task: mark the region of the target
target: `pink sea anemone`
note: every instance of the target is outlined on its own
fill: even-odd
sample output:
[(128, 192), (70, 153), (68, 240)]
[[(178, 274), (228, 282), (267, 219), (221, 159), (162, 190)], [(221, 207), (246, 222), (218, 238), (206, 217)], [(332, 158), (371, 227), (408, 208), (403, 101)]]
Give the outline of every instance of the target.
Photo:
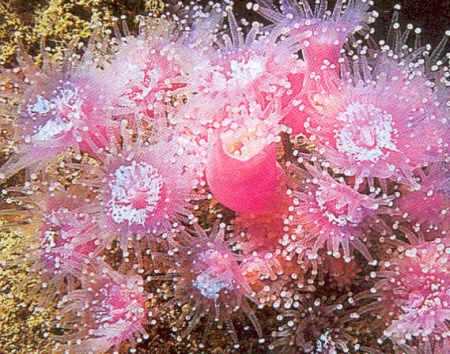
[(232, 12), (228, 10), (228, 15), (230, 34), (217, 35), (217, 39), (220, 49), (208, 56), (209, 60), (193, 70), (197, 73), (190, 83), (193, 94), (189, 99), (186, 105), (171, 119), (177, 126), (182, 127), (182, 134), (188, 134), (198, 142), (207, 141), (211, 131), (219, 130), (231, 124), (230, 112), (239, 111), (242, 106), (250, 110), (258, 105), (262, 111), (275, 108), (280, 122), (288, 116), (295, 108), (294, 100), (299, 94), (303, 84), (304, 72), (304, 62), (297, 57), (298, 48), (294, 41), (280, 39), (282, 33), (278, 31), (267, 32), (259, 25), (255, 24), (245, 37)]
[(104, 145), (106, 132), (113, 130), (113, 123), (107, 113), (109, 106), (107, 99), (107, 91), (103, 81), (99, 79), (99, 71), (95, 68), (95, 64), (88, 59), (92, 53), (87, 53), (84, 60), (78, 62), (70, 56), (62, 66), (50, 61), (44, 53), (44, 63), (41, 68), (35, 65), (30, 58), (21, 50), (22, 71), (25, 78), (22, 83), (17, 77), (13, 78), (22, 89), (23, 93), (23, 99), (15, 125), (18, 144), (14, 153), (6, 163), (1, 167), (0, 172), (1, 177), (8, 178), (20, 170), (27, 167), (41, 168), (58, 155), (68, 149), (73, 148), (78, 151), (89, 152), (98, 145)]
[(176, 97), (189, 95), (190, 76), (195, 66), (208, 59), (202, 54), (211, 47), (210, 42), (216, 27), (220, 21), (220, 16), (216, 10), (191, 19), (192, 27), (190, 31), (184, 31), (173, 21), (167, 18), (141, 18), (138, 36), (131, 35), (125, 27), (125, 36), (116, 35), (119, 42), (111, 64), (106, 67), (102, 74), (106, 78), (115, 77), (111, 84), (111, 91), (114, 95), (112, 106), (112, 116), (133, 116), (132, 120), (143, 119), (154, 119), (161, 115), (175, 110)]
[(375, 191), (369, 195), (360, 193), (358, 185), (351, 186), (346, 184), (343, 178), (335, 180), (326, 172), (314, 167), (307, 167), (309, 173), (303, 174), (303, 181), (299, 191), (294, 192), (292, 209), (293, 214), (292, 221), (294, 228), (292, 237), (285, 238), (287, 249), (294, 248), (296, 253), (310, 259), (316, 259), (321, 251), (325, 251), (337, 258), (342, 257), (348, 262), (352, 259), (352, 249), (358, 250), (366, 259), (370, 260), (371, 256), (364, 242), (366, 226), (370, 219), (376, 219), (377, 211), (381, 206), (389, 203), (390, 199), (385, 196), (376, 197), (381, 193)]
[(373, 16), (369, 11), (370, 1), (366, 0), (349, 1), (346, 5), (342, 0), (337, 1), (333, 10), (328, 9), (326, 0), (315, 1), (315, 8), (311, 7), (309, 1), (303, 1), (298, 2), (290, 0), (281, 1), (281, 7), (279, 11), (273, 1), (259, 0), (255, 10), (278, 27), (283, 28), (285, 33), (290, 37), (298, 41), (307, 65), (306, 85), (311, 85), (310, 81), (320, 80), (323, 82), (328, 70), (339, 72), (338, 61), (345, 42), (356, 33), (364, 33), (369, 31), (368, 24), (372, 22)]
[(446, 237), (450, 229), (450, 171), (448, 166), (444, 163), (431, 165), (426, 171), (418, 170), (420, 177), (420, 184), (418, 188), (410, 191), (405, 190), (405, 194), (398, 200), (398, 212), (401, 216), (400, 221), (412, 224), (415, 232), (420, 232), (428, 239), (436, 237)]
[(283, 109), (298, 94), (302, 86), (304, 74), (304, 63), (295, 53), (299, 50), (293, 41), (280, 39), (282, 33), (278, 31), (267, 32), (256, 23), (245, 37), (238, 25), (233, 13), (228, 11), (230, 35), (225, 34), (218, 41), (222, 41), (222, 46), (210, 59), (211, 72), (200, 73), (198, 81), (193, 81), (200, 98), (205, 95), (217, 101), (216, 110), (227, 104), (235, 108), (247, 100), (261, 99), (260, 104), (264, 107), (275, 98), (280, 98)]
[[(61, 192), (56, 196), (49, 198), (42, 213), (43, 221), (40, 231), (39, 238), (39, 246), (37, 250), (38, 259), (35, 265), (40, 271), (46, 280), (52, 284), (56, 284), (61, 285), (62, 280), (67, 280), (70, 284), (74, 278), (68, 276), (79, 277), (87, 263), (95, 259), (102, 249), (101, 240), (98, 239), (98, 232), (96, 220), (87, 214), (83, 212), (83, 204), (84, 200), (64, 195)], [(47, 283), (43, 286), (48, 287)]]
[(378, 65), (372, 76), (366, 64), (362, 63), (362, 69), (368, 76), (363, 80), (359, 80), (355, 83), (344, 81), (336, 82), (335, 87), (326, 92), (313, 95), (312, 101), (314, 108), (307, 122), (307, 131), (311, 134), (311, 138), (318, 146), (319, 151), (335, 166), (348, 175), (355, 175), (358, 179), (367, 178), (376, 178), (389, 179), (415, 186), (413, 171), (417, 168), (425, 166), (433, 162), (444, 160), (448, 154), (449, 129), (448, 120), (427, 80), (420, 71), (412, 71), (406, 66), (382, 55), (378, 58)]
[[(159, 16), (136, 17), (137, 33), (131, 34), (124, 19), (120, 27), (113, 19), (112, 31), (100, 25), (85, 51), (77, 46), (59, 66), (42, 50), (43, 65), (35, 65), (22, 49), (18, 58), (20, 69), (0, 70), (0, 149), (10, 158), (0, 169), (0, 177), (7, 178), (0, 191), (0, 232), (0, 253), (8, 252), (5, 274), (9, 274), (10, 239), (34, 242), (28, 254), (13, 258), (12, 266), (33, 263), (31, 270), (43, 276), (38, 290), (49, 303), (58, 296), (55, 352), (75, 353), (136, 352), (173, 353), (214, 352), (271, 353), (357, 353), (448, 354), (450, 346), (450, 186), (450, 67), (442, 55), (450, 37), (449, 31), (435, 49), (420, 44), (420, 31), (411, 25), (402, 30), (396, 10), (386, 40), (375, 43), (370, 25), (377, 12), (370, 12), (371, 0), (336, 0), (329, 10), (327, 0), (257, 0), (243, 4), (272, 22), (267, 25), (234, 17), (232, 0), (200, 6), (198, 0), (176, 1)], [(15, 297), (15, 290), (7, 279), (6, 294)], [(410, 32), (417, 35), (411, 47)]]
[(184, 157), (178, 154), (177, 145), (163, 139), (157, 143), (150, 145), (140, 140), (133, 142), (124, 130), (125, 143), (122, 148), (112, 145), (110, 150), (98, 154), (99, 166), (85, 166), (89, 173), (80, 183), (90, 185), (98, 194), (96, 203), (91, 206), (90, 211), (99, 219), (99, 226), (108, 242), (119, 239), (122, 250), (127, 251), (129, 241), (135, 241), (154, 236), (160, 236), (172, 230), (181, 219), (189, 217), (190, 200), (193, 189), (196, 185), (195, 177), (188, 167), (188, 163)]
[(2, 210), (2, 215), (13, 215), (12, 223), (6, 227), (17, 226), (29, 228), (34, 232), (24, 259), (30, 262), (30, 270), (39, 274), (42, 281), (36, 290), (45, 294), (42, 298), (45, 302), (46, 298), (52, 298), (56, 295), (75, 288), (78, 278), (82, 273), (86, 265), (94, 261), (103, 249), (104, 245), (98, 234), (97, 220), (86, 212), (90, 194), (84, 189), (72, 187), (66, 190), (56, 183), (33, 185), (31, 183), (21, 188), (10, 188), (7, 194), (10, 203), (15, 205), (18, 210), (10, 209)]
[[(408, 246), (398, 255), (382, 264), (382, 268), (378, 275), (380, 279), (374, 289), (373, 296), (377, 298), (377, 304), (374, 305), (382, 315), (382, 320), (386, 325), (385, 336), (388, 337), (398, 345), (407, 347), (411, 345), (416, 348), (440, 347), (443, 342), (448, 346), (450, 311), (450, 288), (449, 255), (450, 245), (449, 240), (444, 238), (429, 242), (425, 242)], [(416, 353), (411, 348), (409, 352)]]
[(273, 32), (285, 34), (288, 42), (295, 41), (300, 49), (305, 62), (304, 77), (297, 76), (294, 79), (300, 87), (299, 93), (292, 102), (293, 108), (283, 121), (292, 129), (293, 134), (303, 133), (308, 134), (305, 130), (305, 124), (311, 105), (311, 94), (321, 90), (336, 79), (337, 74), (341, 71), (340, 60), (346, 41), (358, 34), (364, 34), (369, 31), (369, 25), (377, 14), (369, 12), (370, 2), (365, 0), (350, 1), (346, 4), (342, 1), (337, 1), (332, 12), (327, 7), (327, 1), (316, 1), (313, 9), (308, 1), (297, 2), (290, 0), (282, 1), (280, 10), (272, 1), (260, 0), (253, 8), (260, 14), (274, 24)]
[(247, 111), (244, 107), (240, 113), (230, 116), (236, 121), (223, 130), (212, 144), (206, 168), (206, 176), (209, 187), (214, 197), (220, 202), (234, 211), (250, 213), (266, 213), (277, 208), (284, 198), (285, 185), (283, 172), (277, 161), (275, 142), (280, 139), (278, 135), (282, 128), (278, 122), (279, 116), (266, 112), (261, 112), (261, 107), (256, 107)]
[(352, 297), (344, 296), (338, 299), (330, 297), (314, 298), (313, 294), (292, 294), (284, 300), (283, 310), (277, 318), (281, 323), (272, 334), (273, 340), (269, 347), (271, 352), (283, 354), (312, 353), (325, 353), (329, 354), (342, 353), (372, 352), (362, 345), (357, 338), (351, 335), (351, 326), (349, 313), (346, 309), (346, 303)]
[[(185, 232), (179, 234), (172, 240), (174, 247), (170, 259), (176, 279), (174, 301), (180, 304), (191, 304), (194, 311), (187, 326), (183, 331), (183, 335), (187, 335), (198, 325), (202, 318), (211, 319), (226, 324), (229, 329), (233, 329), (233, 315), (239, 309), (246, 315), (253, 325), (260, 338), (262, 334), (262, 330), (254, 311), (250, 305), (249, 301), (256, 302), (253, 292), (244, 276), (240, 265), (241, 257), (233, 252), (224, 240), (225, 234), (224, 229), (216, 226), (209, 235), (199, 227), (195, 227), (195, 232), (191, 235)], [(237, 343), (236, 331), (229, 332)]]
[(62, 312), (62, 316), (66, 318), (66, 324), (72, 324), (73, 329), (69, 329), (69, 332), (59, 339), (68, 343), (62, 344), (67, 353), (103, 353), (112, 348), (117, 351), (121, 343), (128, 341), (135, 344), (148, 337), (143, 325), (147, 322), (146, 296), (143, 289), (143, 279), (139, 276), (122, 274), (110, 269), (107, 265), (101, 264), (94, 272), (83, 275), (81, 280), (82, 288), (65, 295), (59, 305)]

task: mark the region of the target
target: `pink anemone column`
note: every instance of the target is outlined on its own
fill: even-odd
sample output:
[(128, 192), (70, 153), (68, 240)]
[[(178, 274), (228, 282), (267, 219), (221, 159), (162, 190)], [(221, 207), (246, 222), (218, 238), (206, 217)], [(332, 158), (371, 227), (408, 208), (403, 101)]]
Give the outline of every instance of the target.
[(265, 120), (248, 118), (242, 120), (242, 125), (237, 124), (237, 128), (231, 127), (216, 136), (215, 140), (211, 144), (206, 171), (207, 182), (214, 197), (223, 204), (234, 211), (242, 213), (252, 213), (256, 214), (270, 212), (277, 209), (284, 196), (284, 174), (277, 161), (276, 142), (278, 138), (278, 130), (282, 127), (270, 118)]

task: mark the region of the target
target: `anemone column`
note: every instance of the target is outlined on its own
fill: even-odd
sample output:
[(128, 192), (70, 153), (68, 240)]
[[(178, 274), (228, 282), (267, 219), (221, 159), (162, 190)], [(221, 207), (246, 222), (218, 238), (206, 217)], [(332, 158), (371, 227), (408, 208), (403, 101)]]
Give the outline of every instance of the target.
[(207, 180), (211, 191), (217, 200), (234, 211), (242, 213), (252, 213), (256, 214), (270, 212), (276, 209), (281, 202), (284, 195), (283, 190), (284, 179), (283, 172), (276, 159), (276, 148), (274, 143), (264, 146), (247, 146), (241, 139), (233, 140), (222, 134), (214, 143), (210, 151), (206, 171)]

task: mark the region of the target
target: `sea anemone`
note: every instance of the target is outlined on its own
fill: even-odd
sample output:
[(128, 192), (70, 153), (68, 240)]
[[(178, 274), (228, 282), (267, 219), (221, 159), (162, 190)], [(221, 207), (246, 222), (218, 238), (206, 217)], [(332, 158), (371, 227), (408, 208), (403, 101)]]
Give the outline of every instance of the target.
[(345, 4), (342, 0), (337, 1), (332, 11), (328, 9), (326, 0), (315, 1), (315, 8), (311, 7), (308, 1), (302, 0), (298, 3), (291, 0), (282, 0), (280, 10), (269, 0), (258, 0), (255, 10), (274, 24), (277, 28), (281, 27), (288, 36), (298, 41), (307, 65), (306, 86), (317, 80), (324, 82), (330, 68), (334, 73), (339, 71), (339, 60), (344, 44), (349, 38), (357, 33), (363, 34), (369, 31), (368, 24), (373, 21), (374, 15), (369, 12), (370, 0), (352, 0)]
[(52, 297), (59, 293), (74, 289), (78, 278), (87, 264), (95, 260), (104, 248), (104, 244), (99, 237), (96, 219), (85, 212), (89, 199), (89, 193), (81, 188), (71, 187), (67, 191), (54, 182), (49, 185), (42, 183), (38, 185), (28, 184), (20, 189), (16, 188), (11, 189), (8, 194), (9, 203), (14, 205), (17, 209), (10, 208), (2, 211), (3, 214), (13, 218), (8, 226), (14, 225), (32, 227), (36, 234), (24, 258), (31, 263), (31, 271), (36, 272), (41, 276), (42, 281), (38, 292), (44, 292), (45, 297)]
[(98, 218), (99, 226), (109, 244), (115, 239), (119, 239), (122, 250), (127, 253), (128, 241), (149, 240), (155, 236), (160, 236), (169, 232), (183, 219), (189, 219), (190, 198), (196, 183), (195, 177), (189, 168), (188, 160), (178, 154), (177, 144), (163, 139), (153, 145), (143, 141), (142, 135), (135, 141), (126, 129), (122, 129), (123, 146), (112, 145), (108, 150), (100, 151), (97, 155), (99, 165), (87, 164), (82, 167), (87, 173), (78, 183), (88, 185), (97, 193), (96, 202), (89, 207), (90, 212)]
[[(102, 243), (97, 234), (98, 232), (96, 220), (83, 211), (83, 206), (84, 200), (74, 197), (68, 196), (60, 191), (59, 195), (49, 198), (42, 213), (42, 224), (39, 234), (39, 246), (37, 250), (37, 254), (38, 258), (35, 265), (46, 280), (52, 284), (62, 285), (63, 280), (67, 280), (69, 284), (73, 282), (75, 278), (80, 276), (85, 265), (90, 261), (95, 260), (95, 256), (99, 255), (102, 248)], [(48, 283), (43, 283), (43, 287), (53, 288)]]
[(255, 23), (245, 37), (230, 9), (227, 13), (229, 24), (229, 34), (217, 34), (217, 40), (219, 50), (214, 51), (200, 67), (193, 67), (197, 74), (190, 83), (193, 94), (178, 114), (173, 115), (170, 120), (183, 128), (181, 134), (190, 134), (197, 142), (207, 141), (210, 133), (228, 126), (234, 122), (229, 112), (237, 112), (243, 108), (249, 110), (259, 106), (262, 113), (270, 110), (277, 115), (279, 123), (284, 119), (295, 109), (294, 100), (301, 91), (304, 75), (304, 62), (298, 58), (296, 53), (300, 49), (292, 41), (280, 39), (282, 33), (276, 31), (268, 32)]
[(106, 264), (100, 263), (97, 268), (93, 269), (81, 278), (82, 287), (65, 295), (59, 304), (61, 311), (61, 317), (66, 319), (64, 326), (67, 332), (58, 339), (62, 342), (67, 341), (62, 346), (67, 353), (103, 353), (112, 348), (117, 351), (121, 343), (128, 341), (136, 343), (148, 338), (144, 326), (147, 321), (146, 296), (143, 289), (143, 280), (140, 276), (121, 274), (109, 268)]
[(372, 259), (367, 247), (364, 243), (366, 228), (370, 221), (376, 222), (377, 212), (380, 206), (389, 204), (390, 198), (375, 190), (369, 194), (362, 194), (356, 184), (352, 187), (346, 183), (344, 178), (334, 179), (325, 171), (317, 168), (307, 166), (308, 173), (300, 172), (303, 176), (303, 181), (299, 190), (293, 193), (293, 199), (291, 224), (294, 228), (292, 236), (285, 239), (287, 248), (302, 256), (312, 260), (317, 259), (321, 250), (338, 258), (343, 257), (348, 263), (352, 257), (352, 250), (356, 249), (368, 260)]
[(106, 131), (113, 131), (114, 122), (108, 117), (108, 109), (110, 105), (106, 98), (108, 90), (103, 81), (99, 79), (100, 75), (92, 58), (92, 47), (85, 54), (82, 60), (77, 60), (75, 54), (71, 53), (62, 64), (51, 61), (42, 48), (43, 61), (42, 68), (34, 64), (31, 57), (21, 50), (19, 56), (22, 69), (14, 74), (8, 76), (20, 89), (23, 95), (17, 118), (13, 124), (16, 129), (17, 145), (15, 151), (8, 161), (1, 167), (0, 174), (1, 178), (8, 178), (22, 169), (31, 167), (35, 169), (42, 168), (59, 154), (71, 148), (84, 152), (91, 152), (96, 147), (104, 144)]
[[(383, 334), (408, 353), (416, 353), (413, 348), (422, 349), (427, 353), (426, 348), (439, 347), (448, 345), (450, 311), (449, 306), (450, 302), (449, 295), (450, 284), (449, 269), (449, 240), (444, 238), (428, 242), (406, 245), (390, 259), (383, 262), (381, 266), (381, 270), (377, 272), (378, 280), (371, 292), (370, 296), (377, 301), (367, 306), (365, 312), (369, 311), (378, 314), (379, 318), (386, 327)], [(410, 350), (404, 349), (410, 347)]]
[(362, 62), (362, 70), (368, 76), (355, 82), (344, 80), (335, 82), (335, 86), (327, 92), (315, 94), (312, 98), (314, 108), (307, 122), (307, 131), (318, 147), (318, 151), (325, 156), (330, 163), (348, 176), (356, 176), (358, 180), (365, 178), (375, 178), (388, 179), (410, 185), (416, 185), (412, 172), (431, 163), (445, 160), (449, 150), (448, 142), (449, 132), (448, 120), (427, 80), (420, 71), (411, 72), (410, 68), (380, 54), (377, 68), (372, 75), (366, 63)]
[(200, 73), (198, 79), (193, 82), (198, 98), (207, 96), (217, 102), (212, 108), (218, 111), (210, 110), (209, 114), (214, 118), (222, 107), (226, 106), (237, 107), (241, 104), (257, 100), (264, 108), (275, 98), (279, 98), (282, 102), (281, 106), (285, 108), (292, 99), (298, 95), (301, 89), (304, 75), (304, 62), (295, 54), (299, 48), (291, 41), (279, 37), (283, 34), (276, 31), (267, 32), (259, 24), (254, 24), (246, 37), (242, 32), (233, 13), (227, 10), (230, 33), (218, 37), (220, 48), (210, 58), (209, 64), (211, 68), (210, 72)]
[[(174, 303), (181, 305), (191, 304), (193, 313), (188, 318), (189, 322), (187, 326), (182, 332), (181, 336), (187, 335), (197, 326), (203, 318), (216, 321), (220, 324), (225, 323), (234, 341), (239, 342), (233, 323), (233, 315), (240, 309), (252, 323), (259, 337), (263, 337), (260, 324), (249, 302), (256, 302), (254, 294), (247, 281), (240, 266), (241, 257), (233, 252), (225, 240), (225, 230), (217, 224), (208, 234), (197, 225), (192, 233), (184, 232), (180, 233), (171, 241), (174, 245), (170, 253), (170, 267), (175, 278), (174, 291)], [(180, 328), (184, 324), (178, 324)]]
[(376, 18), (376, 13), (369, 13), (370, 1), (360, 0), (345, 2), (341, 0), (337, 1), (332, 11), (327, 8), (327, 0), (316, 1), (314, 9), (307, 0), (298, 2), (290, 0), (281, 1), (280, 9), (270, 0), (259, 0), (253, 7), (257, 12), (274, 24), (273, 32), (282, 34), (287, 37), (287, 42), (295, 42), (300, 49), (304, 63), (303, 76), (296, 75), (293, 80), (300, 89), (292, 103), (293, 108), (285, 118), (283, 122), (289, 126), (294, 134), (305, 133), (305, 123), (312, 105), (311, 98), (313, 93), (320, 91), (334, 81), (341, 70), (341, 59), (344, 46), (349, 39), (353, 40), (357, 34), (363, 35), (369, 32), (369, 24)]
[(242, 111), (231, 115), (231, 120), (236, 121), (228, 127), (223, 129), (215, 141), (211, 142), (211, 147), (206, 168), (206, 176), (209, 187), (214, 197), (220, 202), (232, 210), (243, 213), (266, 213), (278, 207), (284, 196), (285, 185), (283, 172), (277, 161), (277, 154), (275, 144), (279, 139), (279, 133), (283, 128), (278, 122), (279, 116), (270, 112), (261, 112), (260, 106), (247, 110), (242, 107)]
[[(370, 0), (336, 0), (329, 9), (327, 0), (262, 0), (235, 2), (172, 1), (160, 15), (112, 18), (122, 6), (108, 0), (98, 0), (113, 11), (92, 19), (94, 33), (87, 45), (68, 46), (66, 59), (49, 59), (54, 48), (59, 55), (60, 47), (52, 35), (33, 59), (20, 48), (17, 68), (0, 69), (0, 158), (6, 162), (0, 169), (0, 206), (0, 231), (12, 228), (25, 231), (0, 234), (0, 312), (17, 316), (6, 319), (8, 333), (16, 332), (6, 347), (11, 352), (46, 352), (56, 340), (54, 352), (77, 353), (272, 353), (357, 353), (448, 354), (450, 346), (449, 208), (450, 114), (450, 54), (443, 55), (450, 37), (449, 30), (436, 47), (421, 44), (420, 29), (400, 25), (397, 5), (385, 40), (376, 41), (371, 23), (377, 16)], [(48, 347), (36, 349), (20, 338), (20, 323), (32, 327), (38, 310), (21, 295), (27, 290), (44, 299), (39, 307), (49, 307), (58, 301), (56, 321), (49, 322)], [(76, 13), (94, 0), (53, 0), (42, 16), (65, 14), (66, 5)], [(251, 22), (233, 15), (234, 6), (258, 12), (270, 23)], [(31, 244), (26, 255), (14, 249), (20, 237)], [(24, 265), (41, 280), (30, 277), (17, 289), (24, 278)], [(157, 2), (145, 1), (146, 8)]]
[(419, 188), (407, 191), (405, 187), (404, 195), (398, 200), (398, 213), (401, 217), (398, 221), (412, 225), (416, 233), (421, 232), (424, 238), (428, 239), (438, 237), (443, 237), (447, 236), (450, 229), (450, 172), (449, 168), (445, 163), (434, 164), (424, 171), (420, 170), (417, 171), (420, 177), (420, 183)]
[(147, 120), (155, 119), (161, 115), (175, 110), (176, 97), (189, 95), (190, 91), (191, 74), (194, 67), (208, 60), (204, 53), (211, 48), (210, 42), (215, 29), (221, 20), (221, 16), (215, 9), (209, 13), (190, 14), (186, 20), (192, 22), (190, 30), (184, 30), (173, 20), (167, 17), (163, 18), (141, 17), (138, 36), (130, 34), (125, 22), (123, 26), (125, 32), (123, 37), (116, 25), (116, 42), (115, 51), (112, 62), (102, 71), (103, 78), (114, 77), (110, 89), (113, 94), (112, 101), (112, 115), (122, 117), (131, 115), (133, 120), (142, 119)]

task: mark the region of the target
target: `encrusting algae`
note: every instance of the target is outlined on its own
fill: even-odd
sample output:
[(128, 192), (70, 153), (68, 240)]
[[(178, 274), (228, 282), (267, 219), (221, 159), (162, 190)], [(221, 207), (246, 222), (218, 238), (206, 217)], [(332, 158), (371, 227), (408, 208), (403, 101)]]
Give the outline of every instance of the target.
[(61, 58), (64, 50), (74, 39), (78, 41), (87, 39), (93, 33), (92, 24), (101, 22), (106, 28), (113, 23), (115, 17), (126, 16), (132, 19), (138, 14), (149, 13), (159, 14), (165, 9), (164, 0), (119, 1), (115, 0), (35, 0), (31, 1), (15, 0), (0, 1), (0, 65), (7, 65), (13, 63), (19, 40), (29, 47), (37, 49), (43, 37), (46, 40), (53, 55), (57, 58)]
[(52, 314), (52, 304), (48, 304), (45, 308), (40, 306), (39, 293), (32, 291), (40, 283), (39, 274), (30, 272), (29, 265), (25, 262), (17, 262), (18, 257), (22, 257), (35, 230), (28, 230), (24, 228), (20, 230), (0, 230), (0, 334), (0, 353), (49, 353), (54, 345), (49, 338)]

